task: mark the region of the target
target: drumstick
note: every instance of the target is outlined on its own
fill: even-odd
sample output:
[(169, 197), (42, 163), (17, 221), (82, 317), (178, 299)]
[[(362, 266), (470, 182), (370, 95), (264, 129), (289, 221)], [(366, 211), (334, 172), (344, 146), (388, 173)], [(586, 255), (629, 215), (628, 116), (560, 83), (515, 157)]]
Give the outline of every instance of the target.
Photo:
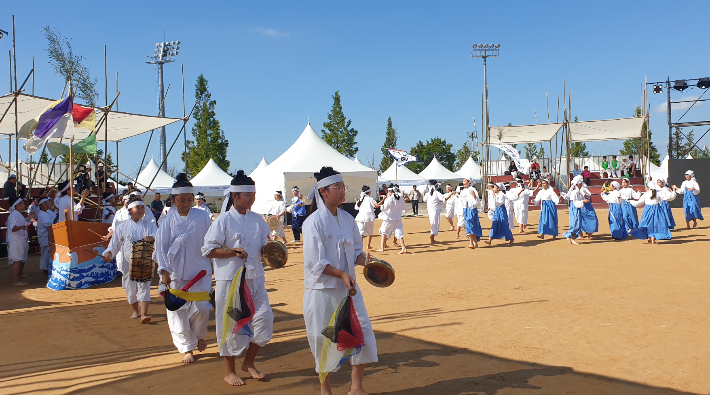
[(101, 257), (103, 260), (104, 256), (103, 255), (96, 252), (92, 250), (90, 250), (84, 247), (81, 247), (86, 251), (92, 253), (99, 257)]
[(103, 239), (104, 236), (95, 231), (91, 229), (87, 229), (91, 232)]

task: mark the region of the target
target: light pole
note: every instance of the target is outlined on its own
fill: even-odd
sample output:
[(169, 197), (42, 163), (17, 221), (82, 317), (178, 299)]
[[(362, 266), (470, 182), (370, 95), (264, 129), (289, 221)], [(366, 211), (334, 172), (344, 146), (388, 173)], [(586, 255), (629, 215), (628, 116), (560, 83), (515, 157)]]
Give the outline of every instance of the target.
[[(165, 117), (164, 98), (163, 65), (174, 61), (173, 57), (178, 56), (180, 41), (173, 41), (169, 42), (156, 43), (154, 54), (146, 56), (151, 60), (145, 62), (151, 64), (158, 65), (158, 116)], [(160, 158), (163, 164), (162, 170), (167, 171), (166, 148), (166, 137), (165, 128), (164, 126), (160, 128)]]
[[(500, 44), (472, 44), (471, 57), (474, 58), (483, 58), (484, 86), (484, 104), (483, 125), (482, 130), (484, 131), (485, 135), (484, 167), (483, 166), (484, 171), (482, 183), (487, 183), (490, 163), (490, 132), (489, 119), (488, 100), (487, 77), (487, 57), (498, 57)], [(487, 194), (484, 194), (484, 197), (487, 201)]]

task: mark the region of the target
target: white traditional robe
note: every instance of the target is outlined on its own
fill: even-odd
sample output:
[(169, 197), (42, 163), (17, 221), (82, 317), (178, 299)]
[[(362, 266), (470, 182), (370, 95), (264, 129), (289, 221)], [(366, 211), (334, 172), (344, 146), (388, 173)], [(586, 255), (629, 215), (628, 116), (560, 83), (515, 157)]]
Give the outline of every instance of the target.
[(28, 222), (21, 212), (12, 209), (6, 222), (6, 236), (8, 259), (9, 264), (19, 261), (27, 262), (29, 245), (28, 242), (28, 233), (26, 229), (11, 231), (16, 226), (23, 227), (28, 225)]
[(157, 226), (154, 219), (143, 216), (140, 221), (136, 222), (131, 219), (121, 222), (117, 225), (113, 235), (109, 242), (108, 248), (104, 252), (104, 256), (109, 252), (116, 257), (117, 268), (122, 274), (122, 285), (126, 292), (128, 303), (131, 304), (138, 302), (149, 302), (151, 281), (139, 282), (130, 279), (130, 268), (131, 264), (133, 243), (142, 239), (147, 236), (151, 236), (155, 237), (157, 230)]
[(488, 218), (492, 221), (496, 207), (495, 202), (495, 195), (492, 189), (488, 189), (487, 192), (488, 201), (487, 202), (488, 210), (487, 214)]
[(528, 220), (529, 206), (530, 199), (532, 196), (532, 192), (529, 188), (525, 187), (518, 186), (510, 191), (508, 197), (513, 201), (514, 215), (517, 222), (521, 225), (527, 225)]
[[(170, 274), (171, 280), (170, 289), (181, 289), (202, 270), (206, 270), (206, 275), (188, 290), (191, 291), (211, 291), (212, 268), (210, 259), (206, 258), (201, 254), (205, 236), (212, 222), (206, 212), (192, 207), (187, 216), (183, 218), (176, 209), (170, 210), (156, 233), (154, 259), (158, 264), (158, 271), (159, 275), (163, 270)], [(175, 345), (182, 354), (197, 348), (197, 342), (206, 335), (211, 305), (209, 301), (189, 302), (176, 311), (167, 311), (168, 322)]]
[(511, 230), (515, 228), (514, 219), (514, 202), (512, 198), (512, 195), (510, 191), (509, 191), (504, 192), (505, 196), (506, 196), (505, 207), (508, 217), (509, 227)]
[(436, 235), (439, 233), (439, 229), (441, 220), (441, 205), (444, 201), (444, 196), (439, 192), (435, 190), (429, 190), (424, 193), (424, 201), (427, 202), (427, 210), (431, 226), (431, 230), (430, 231), (432, 235)]
[[(396, 212), (399, 206), (394, 194), (386, 196), (385, 200), (380, 208), (381, 208), (380, 218), (382, 219), (382, 223), (379, 229), (379, 234), (388, 238), (392, 236), (397, 225), (398, 218)], [(399, 217), (401, 220), (401, 213)]]
[(361, 236), (372, 236), (374, 231), (375, 211), (375, 202), (369, 195), (365, 195), (360, 202), (360, 204), (355, 206), (355, 209), (359, 211), (355, 219)]
[(269, 239), (270, 230), (267, 224), (260, 215), (248, 210), (245, 215), (240, 214), (233, 206), (229, 211), (217, 217), (204, 238), (202, 249), (203, 256), (207, 256), (210, 252), (216, 249), (221, 249), (225, 246), (229, 248), (243, 248), (248, 255), (246, 260), (236, 257), (214, 259), (214, 268), (216, 284), (215, 291), (215, 305), (216, 333), (218, 345), (221, 341), (225, 307), (232, 282), (239, 269), (244, 266), (246, 270), (246, 282), (251, 292), (255, 307), (253, 318), (249, 325), (254, 337), (238, 334), (231, 334), (219, 350), (221, 356), (239, 356), (248, 348), (250, 343), (254, 343), (261, 347), (269, 343), (273, 335), (273, 324), (274, 316), (270, 306), (265, 284), (265, 273), (261, 262), (262, 258), (261, 251), (263, 247)]
[[(284, 213), (286, 208), (284, 200), (283, 199), (278, 201), (274, 200), (271, 204), (271, 206), (266, 214), (276, 215), (280, 215)], [(285, 234), (283, 226), (285, 215), (280, 218), (280, 224), (277, 229), (272, 231), (272, 236), (279, 238), (285, 238)]]
[(632, 200), (639, 199), (642, 194), (643, 193), (635, 191), (630, 187), (626, 187), (628, 188), (623, 188), (619, 190), (620, 195), (622, 199), (627, 201)]
[(210, 217), (210, 219), (214, 219), (214, 216), (206, 202), (203, 201), (202, 205), (200, 206), (195, 206), (193, 207), (204, 211), (208, 213)]
[(40, 265), (41, 270), (49, 270), (52, 264), (52, 258), (51, 256), (48, 238), (48, 230), (52, 225), (57, 216), (55, 212), (50, 210), (44, 211), (40, 211), (36, 219), (37, 221), (37, 234), (41, 252)]
[(109, 223), (113, 224), (113, 221), (115, 217), (117, 211), (115, 207), (111, 206), (105, 206), (102, 211), (102, 223)]
[[(320, 372), (321, 354), (325, 336), (321, 333), (328, 325), (339, 304), (348, 294), (348, 290), (341, 279), (323, 274), (327, 264), (346, 272), (356, 281), (355, 268), (355, 261), (359, 255), (363, 253), (363, 244), (353, 217), (343, 210), (338, 209), (336, 218), (326, 207), (320, 207), (317, 211), (307, 218), (303, 225), (304, 283), (303, 311), (309, 345), (316, 362), (316, 372)], [(356, 283), (357, 293), (352, 299), (364, 337), (364, 345), (358, 353), (350, 357), (350, 364), (355, 365), (377, 362), (377, 349), (375, 337), (359, 286)], [(330, 364), (321, 370), (334, 372), (340, 368)]]
[(445, 198), (445, 217), (449, 219), (451, 219), (454, 217), (456, 208), (456, 200), (455, 192), (448, 192), (442, 196)]
[(684, 194), (688, 189), (689, 188), (693, 188), (692, 192), (695, 196), (700, 194), (700, 189), (699, 185), (697, 181), (690, 179), (692, 180), (684, 180), (680, 186), (678, 188), (676, 192), (679, 194)]
[[(464, 195), (464, 191), (459, 192), (459, 194), (456, 198), (455, 213), (457, 217), (457, 226), (460, 228), (465, 228), (464, 209), (466, 206), (466, 199)], [(473, 208), (475, 207), (470, 207)]]
[(70, 214), (72, 211), (72, 206), (73, 206), (74, 220), (78, 220), (80, 214), (83, 212), (84, 206), (77, 203), (72, 205), (71, 199), (69, 195), (65, 195), (54, 199), (54, 203), (58, 210), (59, 218), (57, 222), (64, 222), (66, 219), (65, 214), (65, 210), (69, 210)]

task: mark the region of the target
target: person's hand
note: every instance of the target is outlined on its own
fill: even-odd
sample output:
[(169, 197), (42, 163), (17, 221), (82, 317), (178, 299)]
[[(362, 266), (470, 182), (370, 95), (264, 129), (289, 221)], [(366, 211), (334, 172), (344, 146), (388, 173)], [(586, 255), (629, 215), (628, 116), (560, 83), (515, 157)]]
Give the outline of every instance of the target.
[(85, 198), (89, 195), (90, 192), (89, 189), (84, 189), (81, 194), (82, 197)]
[(169, 273), (168, 272), (163, 270), (161, 273), (161, 283), (165, 285), (165, 286), (169, 288), (171, 282), (171, 278)]
[(344, 285), (348, 288), (354, 288), (355, 286), (355, 282), (353, 278), (346, 272), (342, 272), (340, 279), (343, 281)]
[(104, 262), (109, 262), (111, 261), (113, 257), (111, 252), (110, 251), (106, 251), (104, 255), (102, 255), (102, 258)]
[(32, 219), (36, 217), (36, 213), (32, 212), (34, 213), (30, 213), (27, 218), (28, 219)]
[(102, 240), (105, 241), (107, 241), (112, 237), (113, 231), (110, 231), (107, 235), (103, 236), (102, 235)]
[(230, 251), (234, 252), (237, 257), (241, 259), (246, 259), (248, 258), (248, 254), (243, 248), (240, 247), (236, 248), (230, 249)]
[(155, 240), (153, 236), (146, 236), (141, 240), (148, 242), (154, 242)]
[(589, 200), (588, 199), (584, 199), (582, 202), (586, 204), (587, 203), (589, 203)]

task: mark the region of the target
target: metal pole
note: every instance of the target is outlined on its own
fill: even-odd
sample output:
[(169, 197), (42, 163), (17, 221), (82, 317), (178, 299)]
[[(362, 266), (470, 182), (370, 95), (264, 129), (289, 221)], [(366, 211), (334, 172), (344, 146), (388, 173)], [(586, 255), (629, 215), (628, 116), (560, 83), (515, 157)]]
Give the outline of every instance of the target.
[(15, 153), (16, 151), (15, 160), (16, 164), (15, 171), (18, 172), (18, 181), (16, 184), (16, 188), (18, 196), (22, 179), (22, 176), (19, 172), (19, 135), (18, 112), (17, 96), (19, 95), (17, 82), (16, 55), (16, 43), (15, 20), (14, 15), (12, 16), (13, 26), (13, 67), (15, 94), (15, 99), (14, 104), (15, 110), (15, 127), (16, 131), (15, 136)]
[(673, 138), (672, 134), (671, 113), (671, 106), (670, 83), (670, 79), (668, 78), (666, 83), (667, 93), (667, 109), (668, 131), (668, 155), (670, 159), (673, 159), (672, 146), (672, 138)]
[[(118, 193), (119, 181), (119, 172), (118, 174), (119, 168), (119, 141), (116, 141), (116, 154), (117, 152), (116, 159), (116, 168), (115, 166), (116, 173), (115, 178), (116, 176), (116, 188), (115, 193)], [(108, 168), (106, 170), (108, 173)]]
[[(183, 120), (185, 117), (185, 96), (184, 73), (184, 64), (181, 64), (182, 84), (182, 91), (183, 113)], [(184, 172), (187, 173), (188, 160), (187, 151), (187, 140), (186, 133), (183, 135), (184, 139), (184, 164), (185, 162)]]
[(14, 82), (15, 90), (17, 90), (17, 80), (16, 59), (16, 42), (15, 23), (15, 19), (13, 14), (12, 18), (13, 26), (13, 52), (14, 64), (13, 68), (14, 72)]
[[(158, 64), (159, 94), (158, 100), (159, 112), (158, 116), (165, 117), (164, 105), (160, 105), (164, 96), (163, 68), (163, 64), (162, 62)], [(162, 170), (167, 171), (166, 150), (166, 137), (165, 126), (160, 128), (160, 157), (162, 161), (163, 165)]]
[[(13, 66), (12, 57), (12, 50), (9, 50), (9, 63), (10, 85), (10, 92), (14, 92), (13, 85), (13, 75), (12, 64)], [(8, 152), (9, 152), (8, 159), (8, 168), (11, 169), (12, 157), (12, 135), (9, 135)]]
[[(108, 151), (108, 138), (107, 140), (108, 130), (107, 126), (108, 122), (108, 117), (109, 113), (107, 112), (105, 116), (104, 127), (105, 131), (105, 135), (104, 162), (105, 169), (104, 170), (104, 177), (106, 177), (108, 168), (105, 166), (108, 165), (107, 159)], [(105, 106), (108, 107), (108, 94), (107, 65), (107, 47), (105, 44), (104, 48), (105, 78)], [(106, 184), (105, 180), (101, 184), (99, 189), (102, 193), (105, 192), (105, 188)]]
[(32, 95), (34, 96), (35, 79), (35, 75), (34, 71), (36, 70), (35, 67), (35, 58), (33, 55), (33, 68), (32, 66), (33, 71), (32, 80)]

